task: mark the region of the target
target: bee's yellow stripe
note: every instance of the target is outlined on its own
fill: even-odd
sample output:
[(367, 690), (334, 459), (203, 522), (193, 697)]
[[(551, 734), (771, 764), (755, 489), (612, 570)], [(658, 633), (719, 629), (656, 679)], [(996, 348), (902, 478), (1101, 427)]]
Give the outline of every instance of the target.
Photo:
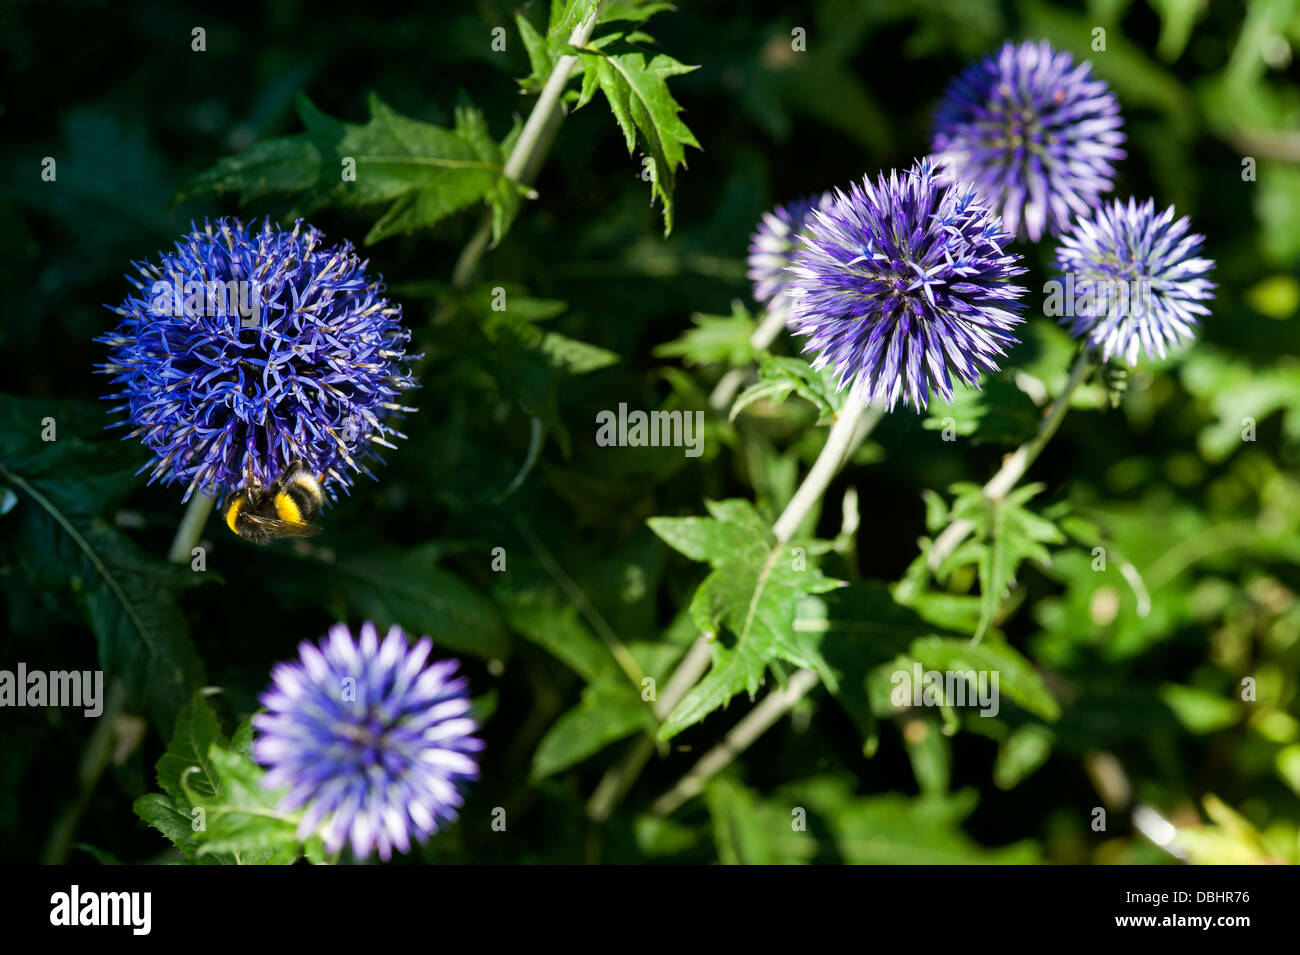
[(242, 494), (235, 497), (226, 512), (226, 522), (231, 531), (237, 533), (236, 526), (236, 522), (239, 514), (246, 502)]
[(274, 501), (278, 517), (282, 521), (289, 523), (302, 523), (302, 516), (298, 505), (290, 495), (282, 491), (276, 495)]

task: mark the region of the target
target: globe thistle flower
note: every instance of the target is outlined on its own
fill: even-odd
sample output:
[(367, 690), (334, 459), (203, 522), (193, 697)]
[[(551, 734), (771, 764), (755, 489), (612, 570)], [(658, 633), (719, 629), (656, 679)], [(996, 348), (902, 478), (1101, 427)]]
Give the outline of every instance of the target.
[(335, 853), (349, 840), (355, 857), (362, 858), (374, 850), (386, 861), (394, 849), (408, 851), (413, 833), (418, 842), (437, 831), (440, 822), (454, 820), (462, 800), (460, 785), (477, 777), (475, 754), (483, 749), (483, 742), (475, 737), (465, 678), (452, 678), (459, 664), (451, 659), (425, 665), (433, 644), (426, 636), (410, 647), (400, 628), (393, 627), (381, 643), (372, 622), (362, 625), (358, 644), (344, 624), (335, 625), (318, 647), (306, 641), (299, 645), (300, 661), (278, 664), (272, 671), (273, 686), (260, 698), (267, 711), (252, 717), (257, 734), (251, 753), (267, 769), (264, 786), (289, 789), (279, 808), (289, 812), (306, 806), (297, 835), (304, 840), (320, 828), (326, 850)]
[(1076, 63), (1068, 53), (1056, 51), (1047, 42), (1008, 44), (997, 54), (969, 66), (949, 87), (936, 112), (933, 151), (957, 178), (966, 179), (982, 192), (991, 208), (1001, 215), (1008, 231), (1037, 241), (1046, 229), (1055, 235), (1067, 227), (1072, 214), (1087, 214), (1113, 186), (1114, 171), (1111, 162), (1125, 157), (1118, 102), (1105, 81), (1091, 77), (1089, 62)]
[(1151, 359), (1166, 357), (1167, 347), (1192, 337), (1200, 316), (1210, 314), (1204, 302), (1213, 298), (1214, 283), (1205, 278), (1214, 265), (1213, 260), (1197, 257), (1205, 237), (1189, 233), (1189, 218), (1173, 221), (1175, 212), (1172, 206), (1157, 215), (1153, 199), (1140, 205), (1131, 197), (1126, 206), (1120, 199), (1104, 205), (1091, 218), (1080, 217), (1072, 229), (1063, 236), (1055, 256), (1070, 296), (1062, 321), (1075, 337), (1081, 337), (1107, 361), (1114, 355), (1135, 366), (1140, 349)]
[(751, 237), (749, 248), (747, 277), (752, 281), (754, 301), (772, 310), (788, 307), (784, 292), (790, 280), (788, 269), (809, 215), (816, 208), (826, 209), (832, 198), (830, 192), (818, 196), (812, 196), (783, 205), (763, 214), (758, 227)]
[(328, 491), (351, 485), (351, 471), (364, 471), (373, 446), (395, 447), (386, 439), (401, 436), (385, 419), (394, 412), (411, 411), (396, 403), (398, 393), (415, 385), (403, 366), (409, 333), (400, 326), (400, 306), (391, 304), (349, 242), (326, 247), (318, 230), (299, 222), (288, 232), (266, 221), (260, 229), (224, 218), (184, 237), (156, 263), (133, 263), (140, 277), (127, 276), (137, 292), (113, 310), (120, 320), (115, 331), (96, 339), (110, 346), (109, 361), (99, 367), (121, 385), (113, 411), (126, 411), (124, 425), (154, 453), (149, 482), (187, 483), (186, 500), (195, 488), (242, 487), (254, 479), (269, 486), (294, 459), (324, 478)]
[(848, 194), (836, 190), (828, 209), (811, 213), (801, 249), (795, 253), (789, 296), (792, 304), (791, 327), (796, 335), (809, 336), (803, 351), (818, 353), (813, 368), (833, 367), (840, 389), (849, 386), (864, 400), (894, 407), (900, 398), (919, 410), (926, 406), (931, 388), (950, 401), (954, 380), (974, 386), (983, 372), (997, 371), (996, 359), (1017, 342), (1011, 331), (1021, 321), (1019, 297), (1026, 291), (1008, 280), (1025, 272), (1017, 255), (1002, 251), (1010, 237), (968, 184), (942, 185), (925, 159), (906, 172), (852, 185)]

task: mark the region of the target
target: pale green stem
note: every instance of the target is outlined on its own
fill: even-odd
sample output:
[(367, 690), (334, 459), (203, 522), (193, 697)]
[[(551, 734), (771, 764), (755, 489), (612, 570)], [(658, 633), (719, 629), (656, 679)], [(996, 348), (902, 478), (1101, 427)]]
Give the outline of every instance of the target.
[[(764, 351), (773, 343), (786, 323), (786, 310), (780, 307), (772, 309), (756, 327), (749, 340), (750, 346), (757, 351)], [(709, 398), (709, 405), (711, 409), (718, 411), (725, 409), (731, 402), (748, 372), (747, 368), (736, 367), (729, 370), (718, 382)]]
[[(578, 55), (566, 54), (557, 60), (503, 168), (503, 175), (508, 179), (528, 185), (535, 179), (548, 152), (563, 114), (562, 96), (570, 78), (579, 61)], [(462, 252), (454, 268), (451, 282), (454, 288), (464, 288), (469, 284), (491, 240), (492, 220), (489, 212)], [(605, 6), (603, 1), (589, 18), (574, 28), (569, 39), (570, 46), (582, 47), (587, 44)]]
[[(710, 751), (673, 787), (653, 804), (652, 811), (663, 816), (670, 813), (701, 790), (709, 778), (728, 765), (820, 682), (820, 677), (813, 670), (797, 671), (785, 687), (774, 690), (729, 732), (723, 742)], [(1062, 392), (1048, 412), (1034, 437), (1006, 459), (1000, 469), (984, 487), (985, 494), (992, 498), (1005, 496), (1016, 485), (1059, 427), (1069, 405), (1070, 398), (1093, 367), (1093, 357), (1085, 350), (1079, 357)], [(949, 525), (931, 550), (931, 566), (938, 566), (933, 554), (941, 548), (939, 560), (955, 549), (974, 527), (967, 522), (959, 521)], [(811, 471), (805, 487), (814, 476)]]
[[(792, 537), (824, 494), (831, 480), (882, 417), (880, 409), (868, 406), (851, 394), (831, 429), (821, 453), (798, 490), (774, 525), (773, 534), (781, 545)], [(653, 737), (646, 735), (616, 764), (602, 778), (587, 805), (588, 816), (598, 823), (606, 819), (631, 785), (654, 750)], [(693, 644), (670, 678), (655, 707), (656, 717), (661, 723), (706, 673), (711, 659), (710, 641), (701, 635)]]
[[(990, 499), (997, 500), (1003, 498), (1015, 487), (1058, 429), (1069, 407), (1071, 397), (1093, 368), (1094, 362), (1091, 352), (1085, 349), (1080, 354), (1073, 367), (1066, 385), (1045, 416), (1035, 436), (1006, 458), (998, 472), (984, 485), (984, 495)], [(927, 561), (932, 571), (964, 541), (974, 528), (973, 522), (964, 519), (951, 522), (935, 541)]]
[(168, 555), (170, 561), (178, 563), (187, 563), (191, 561), (193, 549), (196, 545), (215, 504), (215, 497), (210, 497), (200, 490), (196, 490), (189, 503), (175, 536)]

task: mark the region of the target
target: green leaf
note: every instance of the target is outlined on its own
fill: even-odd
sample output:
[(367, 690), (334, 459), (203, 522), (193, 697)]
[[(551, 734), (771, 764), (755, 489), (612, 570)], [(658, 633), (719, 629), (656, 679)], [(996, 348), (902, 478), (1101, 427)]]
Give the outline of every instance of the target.
[(261, 785), (264, 771), (249, 758), (213, 743), (208, 752), (208, 761), (219, 777), (220, 785), (216, 795), (205, 796), (192, 789), (187, 793), (195, 806), (204, 809), (206, 829), (198, 834), (198, 854), (200, 858), (215, 854), (228, 854), (239, 864), (291, 864), (303, 853), (296, 836), (299, 814), (282, 812), (275, 805), (285, 796), (283, 791), (268, 790)]
[(210, 797), (216, 794), (220, 784), (217, 773), (208, 760), (209, 750), (214, 743), (225, 743), (218, 721), (202, 692), (196, 692), (178, 714), (175, 727), (166, 750), (156, 763), (156, 772), (159, 785), (175, 801), (185, 799), (185, 790), (181, 783), (183, 776), (189, 788), (200, 795)]
[[(577, 376), (619, 363), (621, 357), (616, 353), (537, 326), (538, 322), (549, 320), (565, 312), (568, 305), (562, 301), (530, 297), (521, 287), (506, 284), (472, 291), (461, 300), (467, 313), (474, 315), (486, 338), (496, 347), (511, 344), (537, 352), (553, 369)], [(492, 304), (499, 295), (506, 306), (498, 310)]]
[(583, 623), (576, 606), (562, 599), (551, 587), (516, 591), (503, 587), (498, 589), (497, 598), (506, 608), (507, 619), (511, 627), (526, 638), (542, 647), (577, 673), (589, 684), (612, 683), (626, 680), (609, 650)]
[(532, 25), (522, 13), (516, 13), (515, 22), (524, 44), (531, 68), (530, 76), (520, 82), (522, 87), (528, 92), (539, 92), (554, 68), (554, 58), (546, 39)]
[(785, 786), (769, 798), (760, 798), (737, 782), (724, 776), (711, 782), (704, 792), (720, 861), (729, 864), (793, 864), (814, 862), (864, 864), (1020, 864), (1039, 862), (1039, 853), (1032, 843), (1021, 843), (998, 849), (980, 847), (961, 830), (960, 823), (974, 808), (977, 796), (971, 789), (948, 796), (907, 797), (899, 794), (858, 796), (845, 779), (823, 775)]
[[(688, 610), (700, 632), (717, 636), (712, 645), (713, 665), (708, 674), (681, 700), (660, 729), (659, 737), (666, 740), (727, 703), (742, 690), (753, 696), (763, 682), (767, 667), (778, 660), (827, 672), (826, 664), (814, 644), (800, 637), (793, 628), (796, 605), (803, 597), (839, 588), (843, 582), (824, 576), (816, 566), (816, 556), (829, 548), (829, 542), (797, 540), (778, 546), (769, 528), (747, 500), (706, 502), (712, 518), (652, 518), (648, 523), (654, 532), (685, 555), (707, 562), (714, 568), (698, 588)], [(719, 631), (725, 630), (735, 642), (726, 645)]]
[(979, 644), (957, 639), (938, 637), (924, 637), (912, 642), (908, 653), (928, 670), (973, 672), (986, 671), (998, 674), (998, 693), (1005, 692), (1011, 699), (1033, 713), (1047, 720), (1057, 720), (1062, 712), (1059, 705), (1029, 661), (1007, 644), (991, 639)]
[(806, 832), (793, 829), (791, 813), (761, 800), (745, 787), (725, 776), (714, 780), (706, 787), (704, 795), (713, 825), (713, 835), (719, 861), (726, 865), (766, 865), (810, 861), (816, 853), (816, 841)]
[(916, 780), (923, 796), (942, 796), (949, 790), (952, 768), (952, 751), (948, 738), (941, 732), (938, 720), (914, 720), (904, 735), (904, 741)]
[(1050, 755), (1055, 737), (1051, 730), (1038, 724), (1027, 724), (1016, 729), (1001, 744), (995, 761), (993, 773), (995, 784), (1000, 788), (1006, 790), (1012, 789), (1042, 766)]
[(621, 360), (619, 355), (615, 352), (553, 332), (549, 331), (543, 336), (539, 349), (553, 366), (569, 374), (580, 375), (612, 366)]
[(843, 779), (820, 777), (784, 789), (782, 795), (786, 802), (806, 806), (826, 827), (842, 860), (857, 864), (1025, 864), (1039, 861), (1037, 849), (1028, 842), (997, 849), (987, 849), (974, 843), (960, 828), (960, 822), (972, 812), (978, 796), (970, 789), (944, 797), (935, 796), (912, 798), (897, 794), (856, 797)]
[(692, 71), (697, 67), (687, 66), (664, 54), (650, 56), (623, 40), (602, 38), (602, 47), (597, 52), (591, 48), (581, 56), (584, 69), (583, 88), (577, 106), (586, 105), (598, 87), (604, 95), (623, 133), (630, 155), (639, 142), (649, 161), (647, 169), (651, 186), (652, 203), (656, 198), (662, 201), (666, 236), (671, 233), (673, 221), (673, 193), (677, 167), (685, 165), (685, 147), (700, 148), (693, 134), (678, 115), (681, 109), (668, 90), (667, 78)]
[(926, 619), (914, 609), (897, 603), (886, 587), (875, 581), (857, 581), (823, 595), (805, 597), (798, 605), (793, 625), (795, 631), (824, 658), (826, 670), (823, 674), (829, 690), (857, 726), (866, 751), (875, 745), (876, 720), (867, 697), (866, 682), (869, 671), (905, 652), (911, 641), (923, 636), (951, 634), (951, 630)]
[(1300, 438), (1300, 378), (1294, 358), (1287, 356), (1271, 366), (1234, 359), (1209, 345), (1188, 354), (1180, 369), (1182, 383), (1211, 412), (1211, 420), (1202, 425), (1197, 441), (1202, 453), (1210, 461), (1220, 461), (1244, 446), (1245, 419), (1250, 418), (1257, 425), (1276, 412), (1281, 411), (1283, 432), (1290, 441)]
[[(18, 399), (0, 395), (0, 476), (16, 493), (20, 501), (6, 518), (6, 534), (0, 540), (0, 553), (34, 585), (53, 593), (71, 593), (71, 601), (86, 617), (95, 636), (101, 668), (125, 683), (129, 706), (149, 715), (156, 727), (168, 732), (193, 689), (202, 681), (202, 666), (189, 637), (186, 621), (175, 596), (204, 579), (188, 568), (148, 558), (108, 520), (123, 495), (140, 480), (133, 475), (140, 464), (140, 449), (103, 436), (105, 418), (101, 410), (74, 403)], [(54, 420), (58, 440), (45, 442), (40, 437), (43, 419)]]
[(753, 360), (756, 353), (750, 339), (756, 327), (756, 322), (739, 300), (733, 300), (731, 314), (727, 316), (694, 313), (691, 317), (694, 326), (675, 339), (655, 347), (653, 353), (656, 358), (681, 358), (686, 365), (703, 365), (721, 363), (731, 366), (743, 365)]
[(738, 396), (729, 414), (732, 421), (743, 408), (758, 400), (779, 403), (793, 393), (810, 402), (819, 412), (819, 423), (828, 422), (843, 405), (846, 393), (839, 391), (830, 368), (817, 371), (804, 359), (762, 353), (759, 357), (760, 381)]
[(954, 568), (973, 561), (978, 565), (981, 594), (981, 612), (974, 636), (976, 642), (982, 638), (995, 618), (1005, 595), (1015, 583), (1018, 566), (1026, 559), (1032, 559), (1045, 566), (1050, 563), (1050, 555), (1044, 543), (1061, 543), (1065, 537), (1054, 523), (1028, 510), (1023, 504), (1043, 490), (1043, 484), (1026, 485), (1014, 490), (1003, 499), (990, 499), (979, 485), (960, 483), (951, 488), (956, 497), (951, 514), (953, 520), (970, 520), (975, 524), (974, 539), (956, 549), (939, 568), (940, 576), (946, 576)]
[(1236, 724), (1241, 718), (1240, 711), (1231, 698), (1195, 687), (1170, 683), (1162, 685), (1159, 694), (1160, 698), (1172, 711), (1189, 733), (1202, 734), (1220, 731)]
[(195, 862), (198, 850), (196, 835), (192, 828), (193, 820), (189, 813), (178, 808), (174, 800), (165, 795), (157, 793), (151, 793), (134, 800), (133, 809), (137, 816), (160, 833), (181, 851), (185, 858)]
[(579, 705), (562, 715), (548, 731), (535, 750), (532, 765), (533, 779), (542, 779), (585, 760), (609, 744), (641, 730), (654, 730), (656, 723), (651, 706), (642, 700), (638, 691), (624, 678), (615, 678), (587, 687)]
[[(305, 214), (326, 205), (356, 207), (389, 204), (366, 237), (367, 244), (432, 225), (452, 213), (485, 200), (494, 210), (494, 238), (499, 239), (517, 207), (518, 197), (530, 191), (503, 178), (503, 150), (489, 135), (481, 111), (466, 105), (456, 107), (454, 128), (450, 129), (402, 116), (372, 95), (369, 101), (370, 121), (361, 125), (328, 118), (301, 93), (296, 104), (306, 131), (293, 136), (261, 142), (237, 156), (226, 158), (183, 185), (173, 202), (211, 194), (238, 192), (243, 203), (273, 193), (300, 193), (297, 213)], [(354, 165), (355, 180), (343, 176)]]
[(1167, 62), (1173, 62), (1181, 56), (1190, 38), (1195, 21), (1206, 6), (1201, 0), (1150, 0), (1151, 4), (1160, 16), (1161, 24), (1160, 36), (1156, 48), (1158, 55)]
[(508, 656), (509, 644), (500, 615), (494, 605), (457, 575), (437, 565), (442, 549), (436, 541), (405, 551), (390, 550), (351, 554), (333, 564), (313, 562), (319, 585), (342, 605), (340, 612), (354, 618), (372, 620), (381, 631), (396, 623), (413, 636), (431, 635), (438, 647), (489, 658)]
[(958, 385), (950, 402), (930, 401), (923, 424), (925, 429), (943, 431), (949, 427), (955, 435), (972, 437), (972, 444), (991, 443), (1018, 444), (1035, 434), (1042, 415), (1041, 410), (1025, 392), (1000, 376), (988, 376), (982, 383), (981, 388)]

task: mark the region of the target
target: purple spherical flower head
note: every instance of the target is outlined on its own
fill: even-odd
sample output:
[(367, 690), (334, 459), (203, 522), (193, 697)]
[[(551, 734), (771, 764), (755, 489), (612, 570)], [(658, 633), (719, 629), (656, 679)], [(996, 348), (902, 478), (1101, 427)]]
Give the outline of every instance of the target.
[(793, 254), (799, 246), (799, 237), (805, 228), (809, 214), (816, 208), (827, 209), (833, 198), (831, 192), (791, 202), (764, 213), (758, 227), (751, 237), (747, 260), (748, 268), (747, 275), (753, 284), (753, 297), (756, 302), (772, 310), (788, 307), (785, 292), (791, 277), (787, 268), (792, 264)]
[(1084, 337), (1090, 346), (1100, 351), (1103, 361), (1119, 355), (1129, 365), (1135, 365), (1141, 349), (1151, 358), (1165, 358), (1168, 346), (1192, 337), (1200, 316), (1210, 314), (1204, 302), (1213, 298), (1214, 283), (1205, 278), (1215, 263), (1198, 255), (1205, 237), (1189, 233), (1189, 218), (1175, 220), (1172, 206), (1157, 215), (1153, 199), (1139, 205), (1131, 198), (1126, 205), (1118, 199), (1104, 205), (1090, 218), (1080, 217), (1056, 250), (1058, 269), (1066, 276), (1071, 308), (1062, 319), (1075, 337)]
[(886, 404), (891, 410), (900, 398), (917, 409), (925, 408), (931, 388), (951, 400), (953, 379), (974, 386), (983, 372), (998, 370), (995, 360), (1016, 342), (1011, 330), (1021, 321), (1019, 297), (1026, 291), (1008, 280), (1025, 272), (1019, 257), (1001, 249), (1011, 238), (969, 185), (940, 185), (928, 160), (905, 172), (852, 185), (847, 195), (837, 190), (828, 210), (813, 212), (791, 271), (791, 327), (795, 334), (809, 336), (803, 351), (818, 353), (813, 368), (833, 367), (840, 389), (850, 384), (861, 399)]
[(425, 666), (433, 643), (425, 636), (412, 647), (400, 629), (394, 626), (380, 643), (374, 624), (364, 623), (357, 644), (344, 624), (335, 625), (319, 647), (303, 641), (299, 661), (277, 665), (272, 672), (273, 686), (260, 698), (267, 711), (252, 718), (259, 735), (253, 744), (253, 757), (268, 767), (264, 786), (290, 789), (279, 807), (291, 811), (306, 806), (297, 835), (304, 840), (320, 827), (327, 852), (337, 852), (347, 840), (358, 859), (375, 850), (384, 861), (390, 858), (393, 848), (408, 851), (413, 833), (418, 841), (436, 832), (440, 821), (454, 820), (463, 801), (458, 787), (477, 776), (476, 754), (485, 744), (471, 735), (478, 727), (468, 714), (467, 681), (454, 676), (458, 663), (449, 659)]
[(138, 292), (112, 310), (121, 318), (115, 331), (97, 339), (110, 346), (109, 362), (99, 367), (121, 385), (113, 410), (127, 412), (126, 426), (155, 454), (150, 481), (187, 483), (186, 498), (198, 487), (218, 490), (275, 481), (292, 460), (300, 460), (333, 491), (351, 484), (351, 471), (364, 471), (374, 445), (394, 447), (386, 438), (402, 436), (385, 421), (392, 413), (413, 410), (396, 403), (400, 392), (415, 385), (403, 365), (409, 333), (400, 324), (400, 307), (390, 303), (349, 242), (323, 247), (321, 232), (300, 222), (289, 232), (267, 222), (259, 229), (226, 218), (184, 236), (157, 264), (134, 263), (140, 277), (127, 276)]
[(1045, 229), (1059, 235), (1074, 214), (1087, 214), (1113, 186), (1114, 171), (1111, 162), (1125, 157), (1118, 102), (1106, 82), (1091, 77), (1089, 62), (1076, 63), (1068, 53), (1056, 51), (1046, 42), (1006, 43), (1000, 52), (972, 65), (952, 82), (936, 112), (933, 150), (956, 177), (970, 181), (1002, 217), (1008, 231), (1038, 241)]

